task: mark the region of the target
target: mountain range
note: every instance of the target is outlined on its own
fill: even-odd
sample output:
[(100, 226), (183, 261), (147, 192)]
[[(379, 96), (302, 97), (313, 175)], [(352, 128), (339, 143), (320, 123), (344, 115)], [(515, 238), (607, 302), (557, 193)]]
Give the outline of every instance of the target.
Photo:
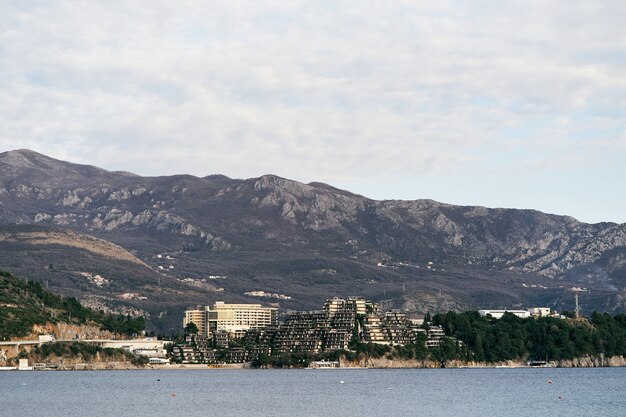
[(95, 308), (148, 316), (155, 331), (178, 332), (185, 307), (210, 304), (214, 301), (278, 303), (282, 309), (317, 309), (327, 297), (359, 295), (381, 303), (386, 308), (397, 308), (416, 313), (479, 308), (516, 307), (541, 305), (561, 309), (573, 309), (572, 287), (589, 289), (580, 296), (583, 311), (626, 311), (626, 224), (605, 223), (587, 224), (570, 217), (525, 210), (450, 205), (430, 200), (401, 201), (393, 200), (377, 201), (320, 183), (306, 184), (272, 175), (242, 180), (214, 174), (203, 178), (187, 175), (147, 177), (61, 161), (26, 149), (0, 153), (0, 269), (46, 284), (50, 290), (79, 297), (83, 303)]

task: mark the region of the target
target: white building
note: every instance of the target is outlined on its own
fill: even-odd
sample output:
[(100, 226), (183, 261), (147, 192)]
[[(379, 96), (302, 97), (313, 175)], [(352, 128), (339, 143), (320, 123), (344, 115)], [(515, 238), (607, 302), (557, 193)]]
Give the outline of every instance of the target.
[(166, 356), (165, 344), (168, 342), (151, 337), (150, 338), (123, 340), (86, 340), (86, 342), (97, 344), (104, 348), (121, 348), (138, 355), (161, 357)]
[(536, 317), (549, 317), (558, 316), (558, 314), (552, 312), (550, 308), (546, 307), (532, 307), (534, 308), (529, 308), (528, 310), (531, 316)]
[(208, 332), (225, 331), (236, 337), (242, 337), (247, 330), (264, 328), (268, 326), (276, 324), (277, 314), (277, 308), (269, 307), (264, 307), (260, 304), (228, 304), (221, 301), (217, 301), (212, 308), (206, 306), (206, 328)]
[(545, 317), (562, 318), (562, 316), (556, 312), (547, 307), (533, 307), (526, 310), (510, 310), (506, 309), (502, 310), (492, 310), (484, 309), (478, 311), (481, 316), (491, 315), (493, 318), (500, 319), (504, 314), (506, 312), (510, 313), (522, 318), (535, 317), (533, 318)]
[(509, 313), (521, 318), (528, 318), (531, 316), (529, 310), (510, 310), (506, 309), (502, 310), (490, 310), (484, 309), (478, 311), (481, 316), (485, 316), (490, 315), (496, 319), (500, 319), (505, 313)]
[(186, 310), (183, 322), (184, 328), (188, 323), (193, 322), (198, 328), (200, 336), (208, 336), (219, 331), (225, 331), (232, 337), (243, 337), (246, 331), (253, 329), (261, 329), (271, 325), (275, 325), (277, 318), (277, 308), (271, 307), (264, 307), (260, 304), (228, 304), (218, 300), (213, 306), (207, 306), (203, 309)]
[(17, 369), (21, 371), (24, 370), (33, 370), (33, 367), (29, 365), (28, 359), (19, 359), (19, 364)]

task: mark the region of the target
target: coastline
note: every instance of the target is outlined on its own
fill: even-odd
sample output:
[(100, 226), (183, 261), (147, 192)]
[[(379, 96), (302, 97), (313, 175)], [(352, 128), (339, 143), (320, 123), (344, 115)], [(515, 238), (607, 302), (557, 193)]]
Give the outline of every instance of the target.
[(340, 368), (360, 368), (383, 369), (435, 369), (439, 368), (456, 369), (461, 369), (474, 368), (478, 369), (497, 368), (591, 368), (614, 367), (626, 367), (626, 359), (622, 356), (616, 356), (608, 358), (602, 356), (596, 357), (584, 356), (570, 360), (548, 361), (545, 366), (530, 366), (526, 361), (518, 360), (513, 360), (498, 362), (468, 362), (456, 360), (448, 361), (444, 363), (428, 360), (373, 358), (367, 358), (352, 362), (340, 359)]
[[(443, 364), (438, 362), (425, 360), (423, 361), (380, 358), (369, 358), (352, 362), (340, 359), (339, 367), (330, 369), (350, 370), (363, 369), (503, 369), (530, 368), (534, 369), (545, 368), (597, 368), (626, 367), (626, 358), (619, 356), (610, 358), (592, 357), (584, 357), (571, 360), (550, 361), (544, 366), (531, 366), (523, 361), (508, 361), (492, 363), (478, 362), (449, 361)], [(62, 364), (54, 368), (42, 368), (33, 370), (56, 371), (108, 371), (131, 370), (187, 370), (192, 371), (209, 370), (285, 369), (315, 369), (313, 368), (252, 368), (249, 363), (215, 364), (154, 364), (143, 366), (139, 366), (123, 362), (96, 362), (92, 363), (84, 363)], [(17, 367), (1, 367), (0, 371), (9, 371), (18, 370)]]
[(45, 367), (39, 368), (30, 366), (26, 369), (19, 369), (15, 366), (0, 367), (0, 372), (5, 371), (98, 371), (143, 370), (232, 370), (251, 369), (247, 363), (238, 363), (218, 365), (212, 364), (155, 364), (143, 366), (139, 366), (128, 363), (97, 362), (95, 363), (79, 363), (68, 365), (62, 365), (51, 367)]

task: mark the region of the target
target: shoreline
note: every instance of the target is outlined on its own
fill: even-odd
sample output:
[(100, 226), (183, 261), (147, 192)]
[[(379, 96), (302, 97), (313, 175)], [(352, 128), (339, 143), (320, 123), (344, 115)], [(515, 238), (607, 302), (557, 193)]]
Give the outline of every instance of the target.
[[(569, 360), (548, 361), (532, 367), (527, 360), (513, 360), (497, 362), (468, 362), (457, 360), (451, 360), (444, 363), (430, 360), (376, 358), (364, 357), (359, 360), (349, 361), (344, 357), (340, 357), (336, 366), (327, 369), (486, 369), (501, 369), (524, 368), (542, 369), (567, 368), (599, 368), (626, 367), (626, 358), (622, 356), (616, 356), (608, 358), (601, 356), (596, 357), (586, 356)], [(254, 369), (326, 369), (311, 367), (276, 368), (268, 367), (254, 368), (251, 362), (239, 363), (203, 364), (189, 363), (147, 364), (143, 365), (125, 361), (112, 361), (100, 360), (88, 362), (69, 361), (62, 359), (57, 363), (53, 361), (35, 362), (31, 365), (24, 363), (19, 366), (0, 366), (0, 371), (27, 370), (63, 371), (78, 370), (200, 370), (231, 370)]]
[(32, 367), (25, 369), (18, 369), (18, 367), (0, 367), (0, 373), (16, 371), (20, 372), (25, 371), (57, 371), (61, 372), (68, 371), (171, 371), (185, 370), (189, 371), (240, 370), (313, 370), (317, 371), (338, 370), (374, 370), (387, 369), (391, 370), (412, 369), (462, 369), (466, 370), (479, 369), (579, 369), (602, 368), (624, 368), (626, 366), (622, 365), (586, 366), (533, 366), (517, 364), (511, 365), (497, 365), (493, 364), (477, 365), (466, 365), (437, 367), (433, 366), (341, 366), (334, 368), (310, 368), (306, 367), (296, 368), (256, 368), (250, 367), (248, 363), (237, 363), (235, 364), (227, 364), (218, 366), (206, 364), (185, 364), (153, 365), (142, 367), (132, 366), (108, 366), (105, 364), (65, 367), (32, 369)]

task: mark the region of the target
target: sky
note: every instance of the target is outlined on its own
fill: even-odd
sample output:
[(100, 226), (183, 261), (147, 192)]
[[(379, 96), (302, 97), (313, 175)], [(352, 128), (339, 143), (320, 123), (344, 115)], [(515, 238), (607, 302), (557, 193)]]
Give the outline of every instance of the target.
[(321, 181), (375, 199), (432, 199), (453, 204), (535, 209), (574, 217), (584, 222), (626, 222), (626, 3), (622, 1), (531, 0), (513, 1), (234, 0), (220, 1), (58, 1), (0, 0), (0, 152), (24, 147), (64, 160), (145, 175), (193, 174), (199, 176), (218, 174), (247, 179), (269, 173), (303, 182)]

